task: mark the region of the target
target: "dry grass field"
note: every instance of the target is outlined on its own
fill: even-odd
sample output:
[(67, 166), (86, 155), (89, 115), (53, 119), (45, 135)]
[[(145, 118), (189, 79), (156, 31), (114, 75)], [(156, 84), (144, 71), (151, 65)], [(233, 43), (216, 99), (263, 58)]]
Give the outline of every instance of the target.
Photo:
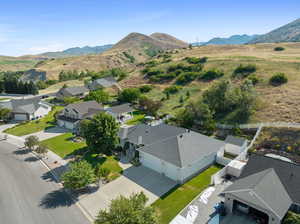
[[(276, 44), (237, 45), (209, 46), (192, 47), (194, 49), (182, 49), (172, 54), (172, 61), (155, 67), (162, 68), (181, 62), (186, 57), (208, 57), (208, 60), (204, 67), (204, 70), (215, 68), (223, 70), (225, 74), (221, 79), (230, 79), (235, 68), (241, 64), (255, 64), (257, 68), (256, 75), (260, 78), (260, 82), (255, 87), (258, 93), (258, 105), (257, 110), (252, 118), (252, 122), (265, 121), (279, 121), (300, 122), (300, 43), (280, 43)], [(180, 96), (184, 96), (187, 91), (191, 91), (191, 98), (198, 98), (202, 93), (206, 89), (218, 80), (210, 82), (193, 81), (191, 84), (186, 85), (178, 94), (171, 96), (169, 100), (164, 101), (164, 105), (160, 112), (170, 112), (175, 114), (177, 110), (185, 106), (187, 103), (179, 103)], [(288, 78), (288, 83), (280, 86), (274, 87), (269, 84), (270, 77), (279, 71), (285, 73)], [(156, 88), (149, 93), (149, 96), (156, 99), (161, 99), (164, 95), (162, 90), (175, 82), (173, 81), (167, 83), (155, 84)], [(148, 81), (139, 77), (139, 79), (130, 77), (127, 81), (127, 86), (131, 86), (130, 82), (137, 84), (138, 79), (140, 85)], [(286, 49), (283, 51), (273, 51), (276, 46), (281, 46)], [(231, 80), (234, 82), (241, 82), (236, 80)]]

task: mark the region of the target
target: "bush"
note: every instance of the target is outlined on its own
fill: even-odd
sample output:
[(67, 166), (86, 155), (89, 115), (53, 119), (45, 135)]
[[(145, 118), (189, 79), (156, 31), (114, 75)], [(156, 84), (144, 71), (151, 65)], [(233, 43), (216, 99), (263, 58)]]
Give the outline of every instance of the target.
[(283, 84), (288, 82), (288, 80), (285, 74), (283, 73), (278, 73), (274, 75), (270, 78), (270, 81), (269, 81), (271, 85), (276, 86)]
[(187, 57), (183, 60), (186, 60), (188, 63), (193, 64), (201, 64), (207, 62), (207, 57), (198, 58), (196, 57)]
[(141, 93), (146, 93), (150, 92), (153, 88), (153, 86), (151, 85), (144, 85), (139, 88), (139, 89)]
[(179, 76), (176, 81), (176, 84), (180, 85), (184, 85), (188, 83), (193, 81), (194, 80), (198, 77), (198, 73), (192, 72), (186, 72), (188, 73), (184, 73)]
[(135, 61), (135, 57), (124, 51), (123, 53), (126, 58), (128, 58), (128, 59), (130, 63), (134, 63)]
[(199, 76), (199, 79), (206, 81), (210, 81), (221, 77), (224, 75), (224, 72), (216, 69), (213, 69), (203, 72), (201, 76)]
[(278, 46), (280, 47), (276, 47), (275, 46), (274, 51), (284, 51), (285, 49), (285, 48)]
[(252, 73), (254, 73), (256, 70), (256, 65), (249, 64), (247, 65), (240, 65), (235, 69), (233, 73), (233, 77), (245, 78), (246, 77)]
[(249, 75), (247, 79), (251, 81), (253, 85), (255, 85), (260, 81), (258, 77), (254, 74), (251, 74), (250, 77)]
[(163, 93), (167, 95), (168, 94), (174, 94), (180, 91), (181, 89), (181, 87), (179, 86), (173, 85), (169, 87), (168, 87), (165, 89), (164, 89)]
[(122, 102), (126, 102), (130, 103), (134, 102), (138, 100), (141, 94), (140, 90), (137, 88), (129, 88), (125, 89), (121, 92), (120, 92), (118, 96), (118, 100)]

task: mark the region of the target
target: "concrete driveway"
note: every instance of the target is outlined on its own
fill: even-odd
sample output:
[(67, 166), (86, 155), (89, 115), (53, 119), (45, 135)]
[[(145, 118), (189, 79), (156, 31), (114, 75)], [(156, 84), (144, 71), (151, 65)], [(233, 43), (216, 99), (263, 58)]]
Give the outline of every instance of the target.
[(116, 198), (121, 195), (127, 197), (134, 193), (144, 192), (149, 199), (148, 204), (150, 205), (155, 201), (161, 196), (166, 193), (175, 186), (176, 186), (176, 182), (170, 179), (165, 177), (158, 173), (147, 168), (142, 166), (136, 167), (132, 166), (124, 171), (122, 176), (111, 182), (99, 188), (99, 190), (87, 196), (83, 196), (80, 200), (81, 205), (83, 205), (94, 217), (98, 214), (99, 210), (108, 208), (111, 200)]
[(68, 132), (70, 132), (70, 130), (59, 127), (55, 126), (57, 127), (49, 128), (47, 129), (42, 131), (26, 135), (25, 135), (21, 137), (25, 139), (26, 137), (34, 135), (38, 137), (40, 141), (41, 141), (58, 136)]

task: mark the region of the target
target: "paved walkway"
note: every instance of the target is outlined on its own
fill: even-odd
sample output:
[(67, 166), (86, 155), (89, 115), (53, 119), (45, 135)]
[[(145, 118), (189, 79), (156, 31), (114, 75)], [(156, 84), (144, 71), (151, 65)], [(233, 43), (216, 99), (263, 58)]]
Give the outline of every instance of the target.
[(58, 136), (68, 132), (70, 132), (70, 130), (64, 128), (58, 127), (53, 127), (42, 131), (30, 134), (21, 137), (25, 139), (26, 137), (31, 136), (33, 135), (38, 137), (40, 141), (41, 141)]

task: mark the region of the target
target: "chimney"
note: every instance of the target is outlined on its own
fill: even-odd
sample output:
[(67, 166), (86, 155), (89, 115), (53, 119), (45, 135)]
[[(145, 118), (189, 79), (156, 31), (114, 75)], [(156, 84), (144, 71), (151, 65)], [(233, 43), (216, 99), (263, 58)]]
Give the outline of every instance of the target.
[(138, 136), (138, 145), (142, 145), (143, 144), (142, 137), (143, 136)]

